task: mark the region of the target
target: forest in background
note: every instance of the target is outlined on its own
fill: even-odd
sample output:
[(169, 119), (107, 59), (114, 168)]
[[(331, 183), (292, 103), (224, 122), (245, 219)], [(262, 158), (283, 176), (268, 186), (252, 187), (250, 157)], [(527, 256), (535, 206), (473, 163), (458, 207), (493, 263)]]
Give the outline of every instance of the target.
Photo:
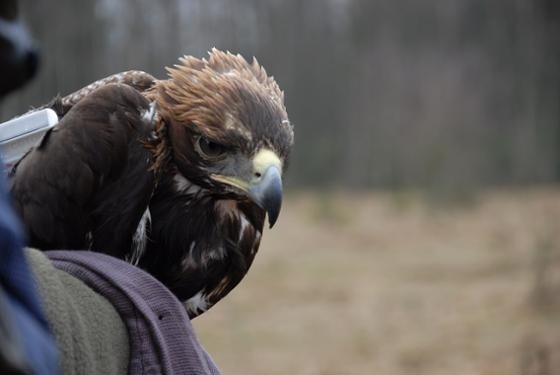
[(0, 105), (0, 118), (4, 120), (48, 101), (58, 93), (63, 95), (111, 73), (138, 68), (164, 78), (164, 66), (172, 65), (183, 53), (202, 57), (212, 47), (257, 57), (284, 89), (290, 117), (296, 128), (296, 144), (288, 173), (289, 185), (307, 188), (432, 188), (462, 191), (485, 186), (554, 183), (560, 179), (560, 5), (552, 0), (428, 0), (420, 2), (412, 0), (160, 0), (23, 0), (22, 13), (42, 49), (42, 68), (35, 81)]

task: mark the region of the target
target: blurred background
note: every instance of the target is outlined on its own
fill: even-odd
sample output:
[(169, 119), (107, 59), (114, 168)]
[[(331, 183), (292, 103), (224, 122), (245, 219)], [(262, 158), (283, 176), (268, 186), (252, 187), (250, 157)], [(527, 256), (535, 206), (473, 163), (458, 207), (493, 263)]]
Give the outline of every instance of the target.
[(23, 0), (22, 12), (44, 53), (39, 78), (0, 105), (0, 120), (5, 120), (112, 73), (132, 69), (146, 70), (158, 77), (184, 53), (201, 57), (212, 47), (257, 57), (285, 91), (287, 108), (297, 133), (286, 184), (288, 195), (278, 226), (265, 234), (258, 258), (245, 281), (226, 299), (194, 322), (201, 340), (226, 374), (555, 374), (560, 368), (560, 55), (560, 3), (553, 0), (159, 0)]

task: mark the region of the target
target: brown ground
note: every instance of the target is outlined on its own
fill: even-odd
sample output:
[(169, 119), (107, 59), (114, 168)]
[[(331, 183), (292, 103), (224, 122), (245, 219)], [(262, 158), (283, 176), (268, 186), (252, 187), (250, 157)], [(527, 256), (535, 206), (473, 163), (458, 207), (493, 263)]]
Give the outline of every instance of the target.
[(412, 193), (388, 194), (381, 193), (325, 196), (303, 195), (292, 197), (286, 202), (277, 227), (266, 232), (256, 261), (247, 277), (230, 296), (194, 322), (199, 337), (225, 374), (553, 374), (560, 369), (560, 270), (560, 189), (487, 192), (466, 206), (441, 208), (430, 205)]

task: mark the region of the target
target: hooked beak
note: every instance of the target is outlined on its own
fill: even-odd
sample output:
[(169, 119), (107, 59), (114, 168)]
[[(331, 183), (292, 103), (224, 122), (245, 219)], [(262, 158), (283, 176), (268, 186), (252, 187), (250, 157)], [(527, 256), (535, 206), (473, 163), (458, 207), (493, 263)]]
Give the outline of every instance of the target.
[(242, 174), (244, 176), (227, 176), (219, 174), (214, 174), (211, 176), (214, 180), (231, 185), (244, 191), (252, 201), (263, 209), (268, 215), (269, 225), (271, 229), (278, 218), (281, 209), (282, 199), (282, 178), (281, 180), (282, 163), (278, 156), (273, 152), (267, 149), (262, 149), (255, 155), (251, 161), (251, 166), (247, 168), (247, 172)]
[(249, 185), (248, 195), (253, 201), (267, 212), (270, 227), (271, 229), (277, 220), (281, 209), (282, 199), (282, 183), (280, 170), (275, 166), (269, 166), (260, 177)]

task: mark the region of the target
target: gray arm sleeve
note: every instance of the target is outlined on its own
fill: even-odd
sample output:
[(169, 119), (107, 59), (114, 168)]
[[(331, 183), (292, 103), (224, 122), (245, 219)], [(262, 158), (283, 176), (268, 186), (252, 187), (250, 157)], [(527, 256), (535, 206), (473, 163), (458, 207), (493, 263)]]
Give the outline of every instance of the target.
[(40, 293), (46, 315), (60, 352), (61, 364), (60, 368), (64, 374), (126, 374), (128, 369), (129, 355), (129, 339), (126, 327), (116, 310), (106, 299), (95, 292), (84, 283), (71, 275), (54, 267), (49, 259), (42, 252), (32, 249), (26, 249), (25, 254), (32, 270)]

